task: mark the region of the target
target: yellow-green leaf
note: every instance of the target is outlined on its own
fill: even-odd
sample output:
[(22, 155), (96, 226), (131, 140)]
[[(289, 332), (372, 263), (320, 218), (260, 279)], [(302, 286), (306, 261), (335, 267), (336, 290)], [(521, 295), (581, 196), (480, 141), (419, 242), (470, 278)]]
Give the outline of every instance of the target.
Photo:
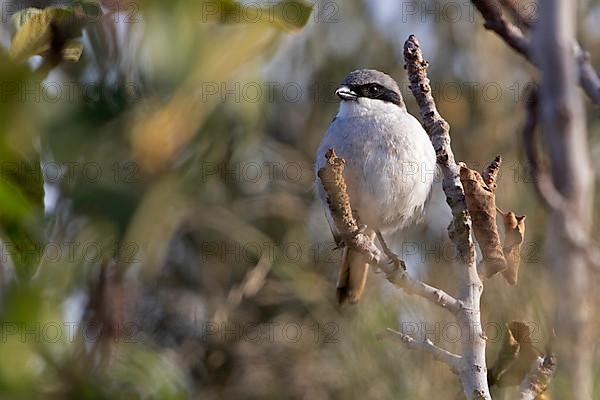
[(222, 0), (215, 3), (215, 11), (218, 10), (219, 12), (210, 13), (215, 17), (220, 18), (220, 22), (231, 23), (256, 23), (260, 22), (274, 25), (281, 29), (288, 31), (295, 31), (300, 29), (305, 26), (309, 19), (313, 9), (313, 5), (304, 0), (282, 0), (278, 2), (268, 2), (263, 5), (245, 4), (232, 0)]
[(301, 29), (307, 24), (313, 9), (313, 5), (303, 0), (283, 0), (272, 7), (272, 15), (273, 21), (282, 28), (289, 31), (293, 31)]
[(42, 11), (42, 9), (36, 8), (26, 8), (26, 9), (16, 12), (12, 15), (11, 20), (11, 36), (14, 36), (17, 31), (25, 24), (25, 22), (33, 16), (40, 14)]

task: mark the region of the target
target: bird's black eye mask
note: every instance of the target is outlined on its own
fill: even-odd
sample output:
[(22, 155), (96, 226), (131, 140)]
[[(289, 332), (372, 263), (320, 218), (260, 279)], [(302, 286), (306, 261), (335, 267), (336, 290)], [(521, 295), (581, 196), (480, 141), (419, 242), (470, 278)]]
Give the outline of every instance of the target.
[(367, 84), (354, 86), (350, 87), (359, 97), (363, 97), (380, 100), (392, 103), (402, 107), (402, 100), (400, 96), (395, 92), (386, 88), (380, 84), (374, 83)]

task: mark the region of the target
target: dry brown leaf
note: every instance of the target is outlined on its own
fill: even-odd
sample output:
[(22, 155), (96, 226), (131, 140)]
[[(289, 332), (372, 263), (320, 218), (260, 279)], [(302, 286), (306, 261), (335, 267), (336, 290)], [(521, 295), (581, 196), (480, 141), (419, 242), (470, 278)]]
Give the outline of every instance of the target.
[(531, 335), (531, 331), (528, 325), (519, 321), (513, 321), (506, 325), (506, 336), (497, 358), (494, 364), (488, 373), (488, 382), (490, 385), (505, 386), (519, 386), (529, 371), (533, 362), (541, 353), (533, 346), (534, 341)]
[(488, 278), (506, 269), (506, 262), (496, 223), (496, 212), (495, 195), (487, 186), (479, 172), (472, 170), (465, 165), (461, 163), (460, 170), (460, 178), (464, 188), (467, 207), (470, 214), (473, 220), (473, 228), (475, 236), (481, 249), (486, 266), (485, 274)]
[(503, 249), (504, 254), (507, 264), (507, 268), (502, 273), (507, 282), (512, 285), (516, 285), (518, 280), (518, 274), (520, 263), (520, 253), (522, 244), (524, 240), (525, 230), (525, 216), (517, 216), (514, 212), (510, 211), (503, 215), (503, 219), (505, 232), (505, 237)]
[(498, 154), (493, 161), (484, 169), (482, 173), (482, 177), (484, 181), (488, 187), (492, 192), (495, 192), (497, 187), (497, 179), (500, 169), (502, 162), (502, 157)]

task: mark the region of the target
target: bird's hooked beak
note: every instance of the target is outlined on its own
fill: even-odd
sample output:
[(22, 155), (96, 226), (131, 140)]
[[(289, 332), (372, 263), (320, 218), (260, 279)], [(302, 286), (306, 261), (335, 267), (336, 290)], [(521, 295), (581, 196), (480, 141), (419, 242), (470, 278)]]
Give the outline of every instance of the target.
[(338, 97), (343, 100), (356, 101), (358, 98), (358, 94), (346, 86), (343, 86), (339, 88), (335, 92)]

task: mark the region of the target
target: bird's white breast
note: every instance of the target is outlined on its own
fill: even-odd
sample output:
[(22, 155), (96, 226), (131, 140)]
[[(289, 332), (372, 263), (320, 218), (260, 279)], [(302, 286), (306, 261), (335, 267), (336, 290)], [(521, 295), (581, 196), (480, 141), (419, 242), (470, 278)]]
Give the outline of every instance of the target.
[[(372, 228), (384, 231), (402, 228), (412, 221), (420, 214), (429, 195), (436, 170), (436, 156), (427, 134), (418, 121), (403, 108), (391, 103), (361, 97), (356, 101), (342, 101), (336, 118), (330, 126), (317, 153), (316, 166), (317, 170), (325, 164), (324, 154), (330, 148), (334, 148), (337, 154), (346, 160), (345, 177), (347, 181), (352, 207), (357, 210), (361, 222)], [(326, 205), (325, 195), (317, 179), (317, 192)]]
[(367, 117), (374, 114), (397, 114), (399, 110), (398, 106), (392, 103), (382, 101), (364, 97), (362, 97), (357, 99), (357, 101), (342, 101), (336, 118), (356, 118)]

